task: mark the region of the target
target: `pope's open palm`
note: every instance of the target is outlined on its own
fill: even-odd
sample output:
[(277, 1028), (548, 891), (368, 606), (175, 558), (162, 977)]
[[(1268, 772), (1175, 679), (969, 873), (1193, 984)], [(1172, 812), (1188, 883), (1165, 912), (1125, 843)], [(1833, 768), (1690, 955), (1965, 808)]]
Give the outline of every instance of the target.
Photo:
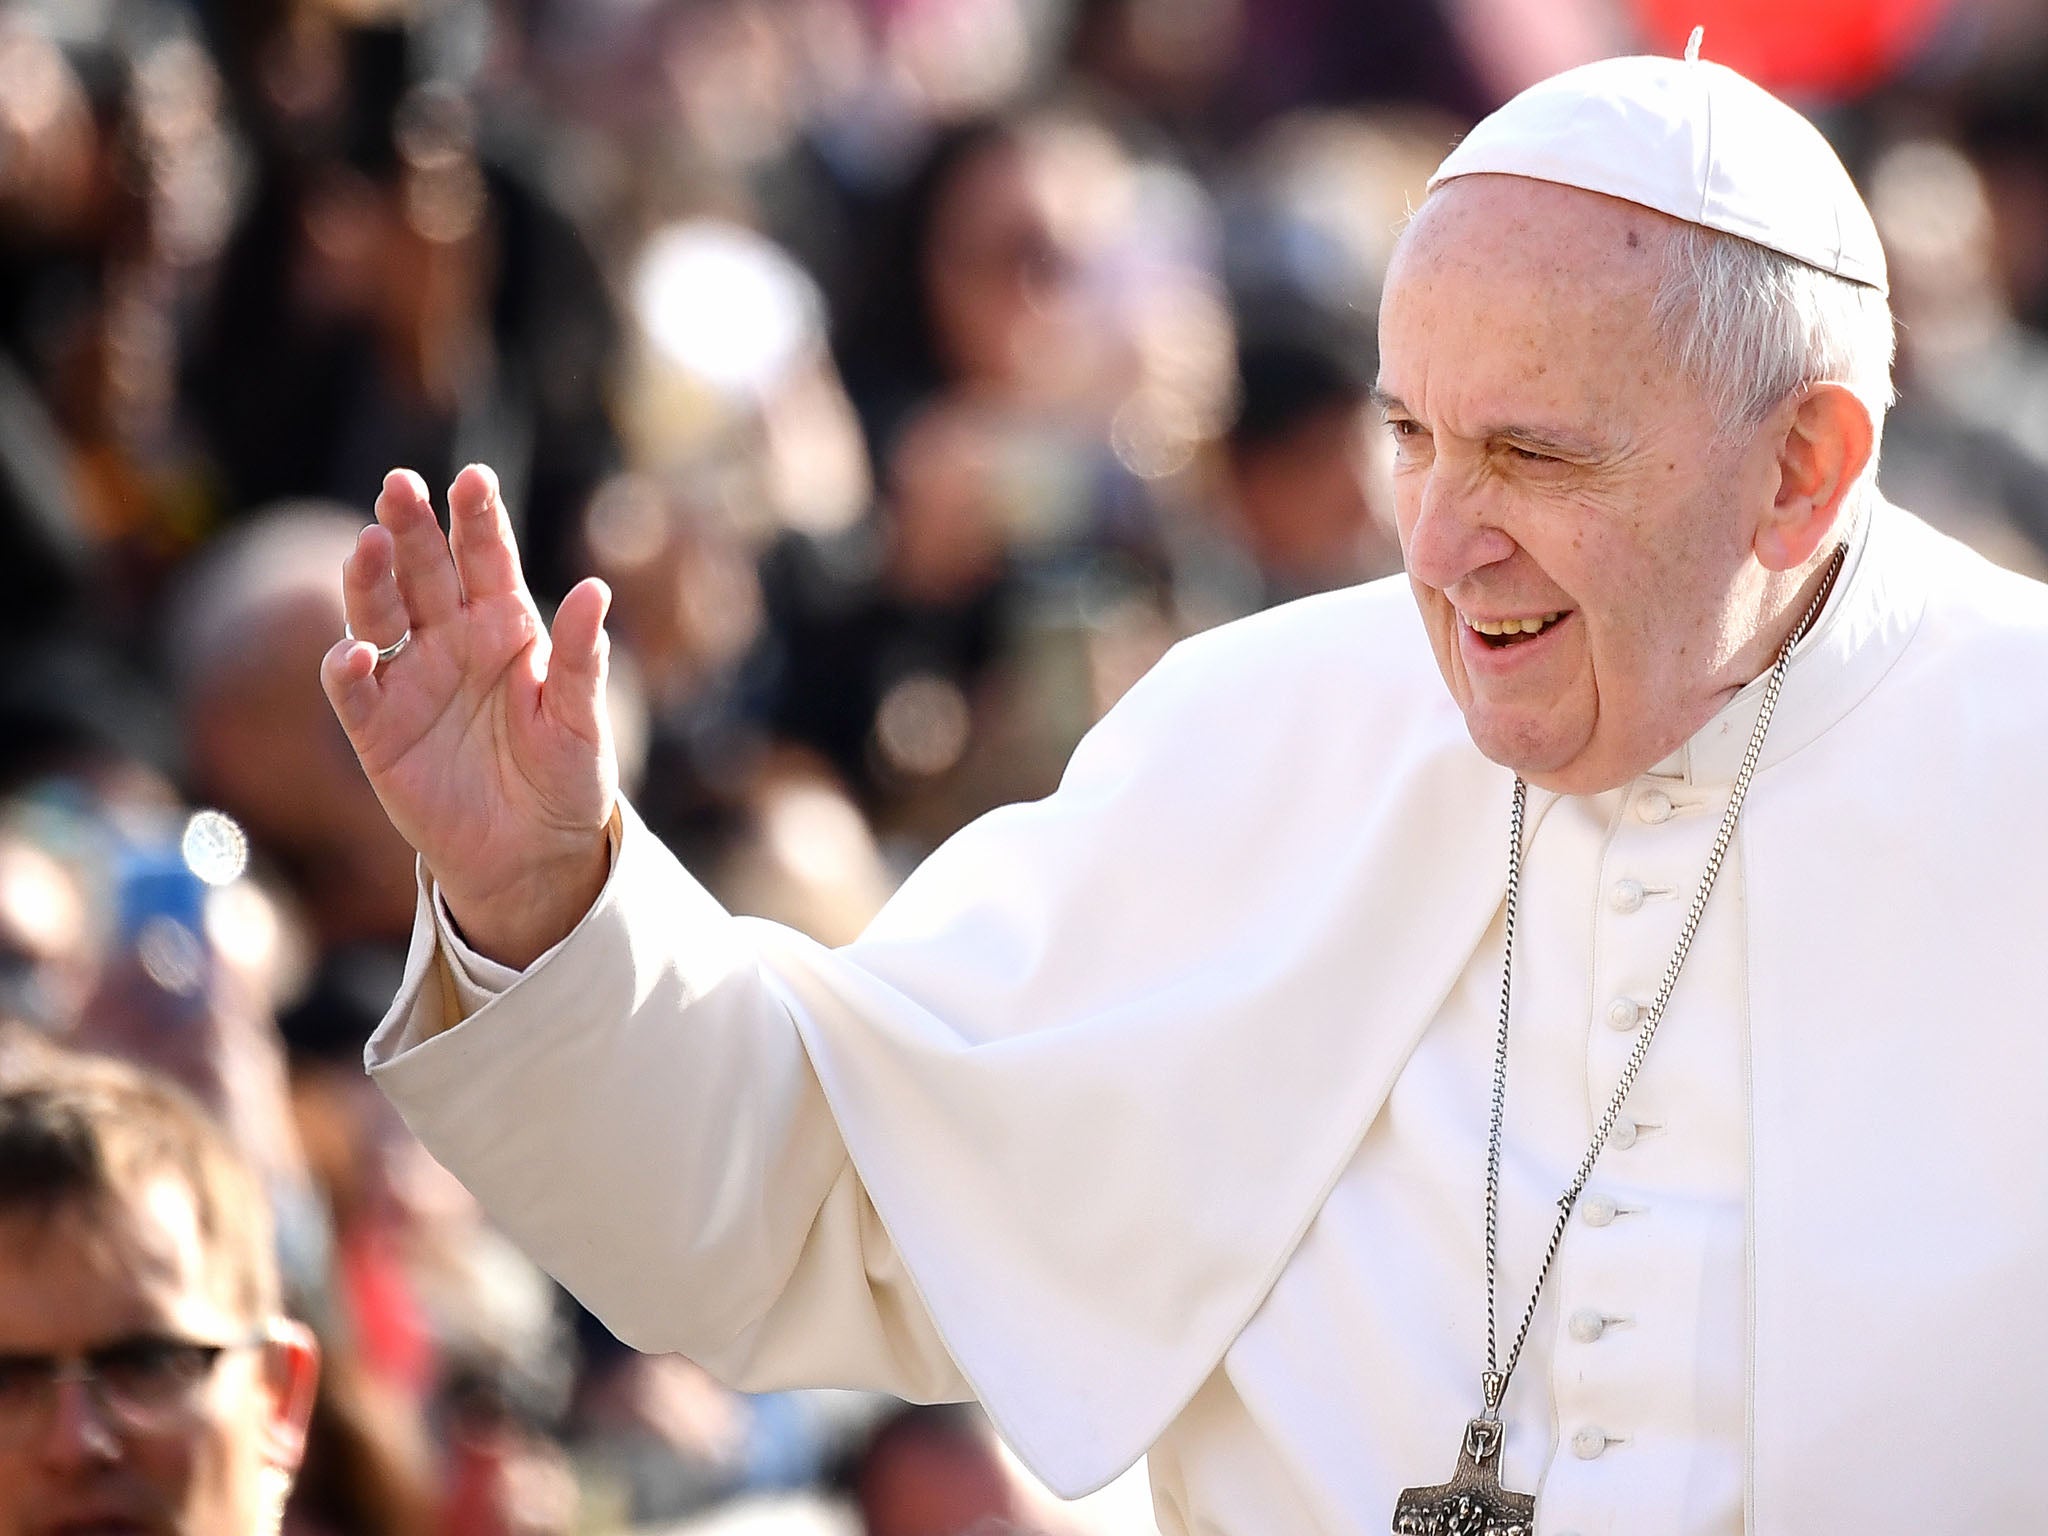
[[(616, 766), (604, 709), (606, 590), (587, 580), (565, 597), (549, 632), (526, 587), (495, 477), (480, 465), (460, 473), (449, 491), (450, 533), (444, 538), (419, 477), (406, 470), (388, 475), (370, 526), (344, 567), (344, 595), (353, 638), (339, 641), (322, 662), (322, 683), (388, 815), (425, 860), (470, 943), (493, 958), (521, 967), (569, 932), (601, 888), (608, 860), (604, 830), (616, 791)], [(410, 636), (386, 661), (378, 653)]]

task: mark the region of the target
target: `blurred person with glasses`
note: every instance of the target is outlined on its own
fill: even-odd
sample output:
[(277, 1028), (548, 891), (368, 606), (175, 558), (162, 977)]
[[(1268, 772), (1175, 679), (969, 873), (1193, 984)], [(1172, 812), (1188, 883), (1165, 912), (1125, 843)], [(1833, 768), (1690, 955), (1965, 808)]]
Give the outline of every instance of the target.
[(164, 1536), (244, 1536), (277, 1531), (303, 1446), (319, 1368), (311, 1331), (282, 1316), (269, 1212), (258, 1179), (204, 1113), (178, 1090), (123, 1062), (74, 1055), (30, 1042), (0, 1056), (0, 1536), (44, 1536), (82, 1530), (160, 1533)]

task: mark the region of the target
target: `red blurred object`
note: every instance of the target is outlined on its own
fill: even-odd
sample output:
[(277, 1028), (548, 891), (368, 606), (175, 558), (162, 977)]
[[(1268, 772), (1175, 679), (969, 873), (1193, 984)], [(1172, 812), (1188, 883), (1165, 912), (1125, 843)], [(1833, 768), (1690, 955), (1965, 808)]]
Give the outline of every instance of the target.
[(1696, 24), (1706, 28), (1701, 56), (1727, 65), (1780, 95), (1806, 100), (1845, 100), (1885, 82), (1925, 44), (1955, 0), (1628, 0), (1647, 47), (1656, 53), (1679, 54)]
[(436, 1352), (429, 1326), (394, 1245), (380, 1233), (359, 1231), (339, 1235), (337, 1269), (349, 1321), (355, 1332), (365, 1364), (377, 1380), (421, 1404), (432, 1389), (437, 1368)]

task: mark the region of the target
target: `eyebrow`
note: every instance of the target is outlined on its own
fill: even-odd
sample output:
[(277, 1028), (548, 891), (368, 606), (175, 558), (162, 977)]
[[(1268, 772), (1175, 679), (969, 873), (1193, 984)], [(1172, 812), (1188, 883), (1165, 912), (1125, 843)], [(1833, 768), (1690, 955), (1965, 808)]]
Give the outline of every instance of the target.
[[(1477, 435), (1483, 440), (1506, 440), (1538, 450), (1568, 457), (1593, 458), (1599, 454), (1598, 446), (1589, 439), (1526, 425), (1504, 423), (1486, 428)], [(1376, 384), (1368, 390), (1368, 399), (1382, 411), (1412, 415), (1407, 406), (1395, 395)]]

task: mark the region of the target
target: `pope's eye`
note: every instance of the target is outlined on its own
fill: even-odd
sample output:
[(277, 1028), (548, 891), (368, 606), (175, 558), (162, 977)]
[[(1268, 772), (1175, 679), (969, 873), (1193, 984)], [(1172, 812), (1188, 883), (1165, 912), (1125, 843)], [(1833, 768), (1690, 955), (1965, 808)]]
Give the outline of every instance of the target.
[(1533, 464), (1551, 464), (1561, 462), (1550, 455), (1515, 445), (1509, 444), (1506, 449), (1513, 457), (1522, 462)]

